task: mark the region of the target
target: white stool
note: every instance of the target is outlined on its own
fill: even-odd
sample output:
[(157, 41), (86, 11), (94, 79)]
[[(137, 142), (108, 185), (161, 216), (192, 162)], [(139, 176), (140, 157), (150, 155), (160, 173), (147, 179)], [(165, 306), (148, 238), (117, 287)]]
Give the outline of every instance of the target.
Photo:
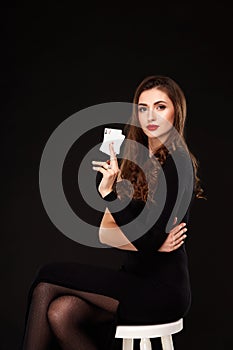
[(174, 350), (172, 338), (172, 334), (179, 332), (183, 329), (183, 318), (175, 322), (165, 324), (149, 325), (137, 325), (131, 326), (129, 325), (117, 326), (115, 338), (123, 338), (123, 346), (122, 350), (133, 350), (133, 343), (134, 339), (141, 339), (140, 344), (140, 350), (152, 350), (150, 339), (151, 338), (161, 337), (162, 346), (163, 350)]

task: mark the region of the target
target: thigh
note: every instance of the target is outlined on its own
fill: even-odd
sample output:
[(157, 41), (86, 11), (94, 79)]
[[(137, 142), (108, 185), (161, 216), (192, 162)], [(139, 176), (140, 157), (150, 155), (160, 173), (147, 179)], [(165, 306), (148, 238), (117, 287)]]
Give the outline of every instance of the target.
[(115, 270), (110, 268), (72, 262), (61, 262), (48, 264), (39, 269), (32, 285), (32, 290), (35, 285), (41, 281), (51, 283), (76, 290), (79, 295), (90, 299), (95, 298), (97, 303), (105, 303), (107, 299), (101, 301), (100, 295), (111, 298), (119, 302), (118, 313), (118, 322), (122, 324), (144, 324), (165, 322), (176, 319), (180, 311), (180, 306), (178, 302), (178, 297), (171, 288), (164, 285), (149, 278), (122, 270)]
[(74, 262), (60, 262), (56, 263), (52, 263), (45, 265), (38, 269), (34, 280), (32, 284), (33, 289), (38, 282), (46, 282), (51, 283), (69, 288), (76, 289), (76, 290), (105, 295), (117, 299), (121, 299), (132, 290), (136, 290), (137, 286), (142, 284), (144, 279), (137, 275), (122, 271), (100, 266), (95, 266), (86, 264), (82, 264)]

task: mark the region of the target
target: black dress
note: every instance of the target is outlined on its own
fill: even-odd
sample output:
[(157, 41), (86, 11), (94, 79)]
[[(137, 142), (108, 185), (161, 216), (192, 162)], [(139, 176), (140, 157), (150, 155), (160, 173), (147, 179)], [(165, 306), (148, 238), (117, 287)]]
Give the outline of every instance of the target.
[[(188, 267), (188, 260), (184, 243), (176, 250), (169, 253), (157, 251), (165, 240), (172, 225), (174, 216), (178, 217), (178, 222), (186, 222), (188, 228), (188, 220), (191, 203), (194, 197), (193, 187), (193, 169), (184, 151), (179, 149), (168, 155), (159, 177), (158, 193), (162, 187), (162, 173), (168, 190), (161, 210), (159, 203), (146, 209), (145, 203), (139, 200), (131, 200), (128, 206), (116, 213), (116, 208), (121, 208), (122, 202), (113, 191), (104, 197), (106, 205), (120, 228), (138, 250), (134, 251), (123, 251), (125, 255), (124, 264), (115, 269), (71, 262), (60, 262), (47, 264), (39, 269), (29, 291), (28, 308), (34, 287), (41, 281), (48, 282), (75, 289), (107, 296), (118, 300), (119, 304), (115, 318), (110, 324), (108, 337), (109, 341), (108, 350), (113, 342), (117, 325), (136, 324), (155, 324), (175, 321), (186, 315), (191, 305), (191, 294)], [(159, 217), (153, 225), (150, 220), (157, 215)], [(182, 172), (182, 181), (179, 180), (179, 167)], [(142, 213), (145, 208), (144, 215), (139, 218), (138, 214)], [(98, 182), (103, 175), (99, 173)], [(132, 226), (122, 226), (128, 223)], [(154, 198), (163, 198), (158, 196)]]

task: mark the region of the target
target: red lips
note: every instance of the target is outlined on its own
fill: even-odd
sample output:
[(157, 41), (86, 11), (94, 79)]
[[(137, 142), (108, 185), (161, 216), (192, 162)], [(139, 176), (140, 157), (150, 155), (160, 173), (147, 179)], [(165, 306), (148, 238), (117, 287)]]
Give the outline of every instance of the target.
[(147, 124), (147, 129), (152, 131), (157, 129), (159, 126), (160, 125), (150, 124), (148, 126)]

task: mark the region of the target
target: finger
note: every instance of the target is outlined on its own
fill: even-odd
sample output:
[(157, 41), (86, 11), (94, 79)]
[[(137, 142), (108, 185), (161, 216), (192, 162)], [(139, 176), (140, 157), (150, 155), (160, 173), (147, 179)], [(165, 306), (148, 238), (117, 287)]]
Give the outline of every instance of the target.
[(114, 150), (113, 142), (112, 141), (109, 145), (110, 155), (110, 161), (114, 161), (117, 160), (116, 154)]
[(170, 233), (175, 234), (180, 231), (180, 230), (186, 226), (186, 223), (182, 223), (178, 225), (173, 228), (170, 232)]
[(182, 236), (187, 230), (187, 229), (185, 226), (184, 228), (174, 234), (175, 240)]
[(105, 169), (108, 170), (112, 168), (112, 165), (110, 163), (106, 162), (101, 166)]
[(175, 227), (171, 229), (170, 233), (175, 233), (182, 229), (186, 224), (185, 223), (181, 223), (175, 226)]
[(104, 174), (108, 171), (102, 167), (92, 167), (92, 169), (100, 172), (103, 174)]
[(173, 251), (180, 247), (184, 242), (184, 239), (180, 240), (177, 240), (177, 241), (170, 244), (170, 251)]
[(116, 173), (119, 172), (118, 160), (117, 159), (115, 151), (114, 152), (113, 142), (109, 144), (110, 154), (110, 163), (112, 170), (116, 172)]
[(108, 162), (100, 161), (92, 161), (92, 164), (98, 165), (102, 166)]
[(109, 170), (113, 167), (111, 165), (109, 160), (109, 163), (108, 161), (104, 162), (100, 161), (92, 161), (92, 164), (96, 165), (94, 166), (98, 165), (102, 166), (104, 169)]
[(111, 176), (115, 176), (116, 174), (115, 169), (114, 171), (111, 167), (110, 169), (108, 164), (107, 167), (108, 168), (102, 167), (92, 167), (92, 169), (100, 172), (104, 175)]
[(182, 236), (176, 239), (175, 244), (176, 245), (180, 243), (181, 241), (186, 240), (184, 239), (188, 236), (184, 234)]
[(174, 226), (177, 222), (177, 217), (175, 217), (174, 220), (173, 224)]
[(171, 249), (178, 243), (183, 239), (184, 239), (188, 236), (184, 234), (187, 230), (188, 229), (184, 227), (184, 228), (179, 231), (175, 233), (172, 233), (172, 231), (169, 235), (169, 242), (170, 242), (169, 244)]
[(111, 169), (111, 165), (106, 162), (98, 162), (93, 160), (92, 163), (93, 164), (94, 164), (96, 168), (96, 165), (101, 165), (103, 169), (104, 168), (106, 170), (107, 170)]
[(173, 250), (175, 250), (179, 248), (183, 243), (184, 245), (184, 241), (181, 241), (181, 242), (173, 247)]

